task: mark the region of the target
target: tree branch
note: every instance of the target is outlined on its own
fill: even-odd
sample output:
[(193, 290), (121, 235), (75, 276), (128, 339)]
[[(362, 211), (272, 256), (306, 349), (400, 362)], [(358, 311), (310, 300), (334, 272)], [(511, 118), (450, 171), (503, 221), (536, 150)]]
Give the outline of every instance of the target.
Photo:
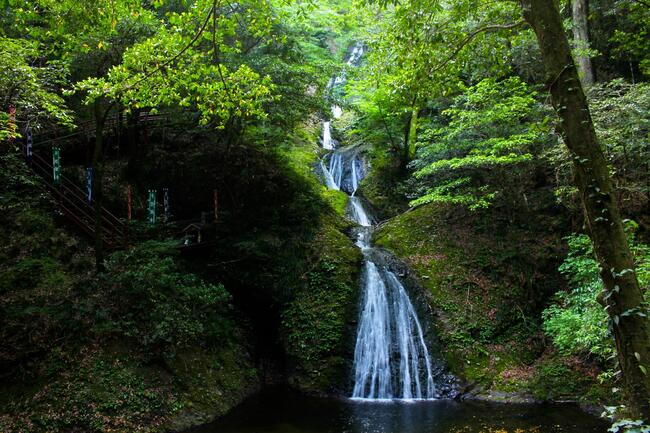
[(162, 70), (184, 54), (185, 52), (195, 44), (203, 33), (207, 26), (209, 22), (211, 17), (215, 12), (214, 8), (211, 7), (205, 20), (199, 29), (199, 30), (188, 44), (184, 47), (175, 55), (154, 69), (148, 72), (143, 76), (135, 82), (129, 85), (122, 89), (122, 91), (127, 90), (137, 85), (146, 79), (158, 72)]
[(488, 25), (480, 28), (474, 31), (465, 37), (457, 46), (450, 56), (446, 58), (443, 62), (434, 68), (430, 70), (430, 73), (434, 73), (438, 71), (447, 65), (451, 61), (458, 56), (458, 55), (467, 44), (475, 37), (479, 34), (484, 32), (496, 30), (502, 30), (513, 29), (526, 23), (523, 20), (518, 22), (510, 24), (500, 25)]

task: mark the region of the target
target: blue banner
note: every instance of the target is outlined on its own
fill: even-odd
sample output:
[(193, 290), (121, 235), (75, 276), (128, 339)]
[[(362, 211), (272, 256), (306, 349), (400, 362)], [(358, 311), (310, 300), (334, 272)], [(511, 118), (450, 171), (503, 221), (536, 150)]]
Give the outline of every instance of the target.
[(27, 127), (26, 130), (26, 138), (25, 151), (25, 155), (29, 161), (31, 161), (33, 153), (33, 137), (31, 127)]
[(86, 172), (86, 181), (87, 199), (88, 205), (92, 205), (92, 195), (93, 173), (93, 168), (91, 167), (87, 167)]

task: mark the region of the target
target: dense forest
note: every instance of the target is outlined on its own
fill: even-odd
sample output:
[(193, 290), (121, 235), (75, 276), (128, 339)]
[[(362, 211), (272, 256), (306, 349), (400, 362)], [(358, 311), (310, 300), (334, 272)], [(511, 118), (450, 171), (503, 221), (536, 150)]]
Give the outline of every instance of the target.
[(356, 432), (415, 433), (650, 432), (650, 3), (644, 0), (310, 0), (1, 0), (0, 9), (0, 432)]

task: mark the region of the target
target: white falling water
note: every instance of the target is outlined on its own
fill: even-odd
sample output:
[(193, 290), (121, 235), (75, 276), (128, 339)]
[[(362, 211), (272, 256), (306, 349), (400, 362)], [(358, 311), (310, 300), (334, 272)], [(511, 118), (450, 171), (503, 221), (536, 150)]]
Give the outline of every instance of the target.
[[(363, 251), (365, 258), (363, 292), (363, 300), (354, 355), (354, 385), (352, 397), (358, 399), (380, 400), (393, 399), (432, 399), (435, 395), (435, 387), (432, 374), (431, 362), (421, 326), (405, 288), (395, 274), (375, 263), (371, 258), (372, 220), (356, 193), (364, 171), (359, 169), (361, 162), (356, 155), (351, 157), (340, 151), (335, 151), (332, 143), (330, 122), (326, 120), (323, 124), (323, 148), (330, 150), (328, 167), (322, 159), (320, 163), (327, 188), (341, 190), (344, 180), (347, 187), (351, 185), (349, 215), (359, 226), (356, 245)], [(356, 44), (347, 62), (348, 66), (356, 66), (363, 54), (363, 44)], [(328, 83), (328, 88), (342, 84), (345, 80), (345, 69), (340, 74)], [(342, 111), (338, 105), (332, 105), (333, 118), (341, 117)]]
[[(395, 297), (394, 302), (394, 315), (397, 331), (396, 339), (399, 344), (400, 362), (400, 374), (402, 394), (402, 398), (407, 399), (413, 398), (420, 399), (425, 398), (430, 399), (434, 398), (435, 388), (432, 372), (431, 363), (422, 328), (412, 304), (404, 287), (395, 274), (389, 271), (385, 271), (386, 281)], [(426, 394), (420, 382), (420, 373), (424, 373), (426, 381)]]
[(358, 62), (363, 54), (364, 50), (363, 44), (361, 43), (357, 43), (354, 47), (352, 52), (348, 60), (347, 64), (350, 66), (356, 66)]
[(323, 124), (323, 129), (322, 144), (323, 148), (329, 150), (333, 150), (333, 146), (331, 136), (331, 123), (328, 121), (324, 121)]
[(343, 166), (343, 154), (336, 152), (331, 154), (329, 165), (329, 172), (330, 172), (335, 184), (338, 185), (336, 189), (340, 189), (342, 184), (344, 167)]
[(341, 107), (337, 105), (332, 105), (331, 109), (332, 113), (332, 116), (336, 119), (340, 118), (341, 117), (343, 112)]
[(358, 188), (359, 181), (359, 177), (357, 171), (357, 161), (356, 156), (355, 158), (351, 160), (351, 176), (352, 190), (352, 194), (350, 195), (354, 196)]
[(324, 176), (326, 186), (330, 189), (338, 190), (340, 189), (338, 185), (336, 183), (331, 173), (325, 165), (322, 158), (321, 158), (320, 163), (321, 170)]
[(372, 226), (371, 221), (366, 212), (361, 202), (358, 197), (350, 196), (350, 202), (352, 206), (352, 214), (353, 220), (363, 227), (368, 227)]
[(386, 287), (375, 264), (370, 261), (365, 261), (365, 273), (364, 302), (363, 311), (359, 325), (354, 357), (355, 371), (354, 375), (355, 381), (352, 398), (374, 398), (389, 399), (393, 398), (390, 348), (391, 334), (391, 328), (388, 318), (390, 314)]
[(355, 382), (352, 397), (363, 399), (434, 399), (435, 389), (429, 355), (425, 342), (422, 329), (412, 304), (402, 284), (392, 272), (379, 268), (374, 262), (367, 260), (365, 271), (365, 294), (354, 354)]

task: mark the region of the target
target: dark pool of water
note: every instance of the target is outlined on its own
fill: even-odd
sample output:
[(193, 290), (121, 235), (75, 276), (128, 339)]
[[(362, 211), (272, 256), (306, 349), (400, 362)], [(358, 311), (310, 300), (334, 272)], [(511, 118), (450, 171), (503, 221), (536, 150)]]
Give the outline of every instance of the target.
[(445, 400), (436, 401), (373, 403), (343, 399), (307, 397), (287, 389), (269, 389), (247, 400), (228, 415), (217, 422), (191, 430), (191, 433), (491, 433), (606, 433), (607, 427), (603, 421), (588, 415), (572, 405), (517, 405)]

